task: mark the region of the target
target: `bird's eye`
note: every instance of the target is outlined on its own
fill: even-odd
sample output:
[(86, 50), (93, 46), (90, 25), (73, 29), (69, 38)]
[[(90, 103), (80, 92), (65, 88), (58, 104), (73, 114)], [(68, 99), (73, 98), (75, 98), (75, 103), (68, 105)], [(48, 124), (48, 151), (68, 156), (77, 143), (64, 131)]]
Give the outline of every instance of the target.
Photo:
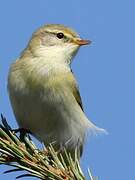
[(62, 33), (57, 33), (57, 37), (60, 39), (62, 39), (64, 36), (64, 34)]

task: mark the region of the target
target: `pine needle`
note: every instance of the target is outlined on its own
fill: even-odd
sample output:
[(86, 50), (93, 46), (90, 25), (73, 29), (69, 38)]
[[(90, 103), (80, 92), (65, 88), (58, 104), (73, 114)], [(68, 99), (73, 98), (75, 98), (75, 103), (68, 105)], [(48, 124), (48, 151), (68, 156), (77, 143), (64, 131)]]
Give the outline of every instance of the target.
[[(64, 160), (64, 157), (56, 152), (55, 151), (52, 145), (51, 145), (43, 150), (38, 149), (34, 143), (27, 137), (26, 136), (23, 143), (20, 138), (12, 129), (8, 124), (6, 120), (6, 118), (1, 115), (2, 120), (0, 126), (0, 165), (6, 165), (15, 168), (5, 171), (4, 174), (15, 172), (19, 172), (22, 173), (23, 171), (27, 173), (23, 174), (22, 174), (16, 177), (16, 179), (32, 176), (32, 177), (36, 177), (43, 180), (86, 180), (86, 179), (80, 166), (80, 164), (76, 153), (75, 156), (75, 160), (72, 159), (71, 155), (66, 152), (66, 149), (65, 151), (66, 161), (68, 161), (68, 166), (67, 164)], [(89, 169), (88, 170), (89, 176), (89, 180), (94, 180)], [(77, 151), (74, 152), (77, 153)]]

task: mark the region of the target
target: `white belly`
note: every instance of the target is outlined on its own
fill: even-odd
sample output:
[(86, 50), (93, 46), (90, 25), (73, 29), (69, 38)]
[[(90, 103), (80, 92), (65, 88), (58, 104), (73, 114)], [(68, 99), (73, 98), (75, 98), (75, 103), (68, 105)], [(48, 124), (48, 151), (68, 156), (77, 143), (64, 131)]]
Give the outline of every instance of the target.
[[(77, 145), (82, 146), (86, 129), (86, 124), (82, 121), (86, 118), (80, 108), (76, 102), (72, 101), (72, 97), (68, 97), (71, 95), (67, 92), (63, 91), (60, 92), (56, 90), (56, 91), (50, 89), (39, 90), (34, 92), (23, 90), (17, 92), (13, 92), (13, 88), (11, 92), (10, 90), (10, 97), (15, 115), (18, 123), (20, 127), (24, 128), (31, 131), (39, 140), (44, 142), (47, 146), (50, 143), (63, 144), (70, 143), (66, 145), (68, 145), (74, 149)], [(25, 91), (28, 93), (21, 93)]]

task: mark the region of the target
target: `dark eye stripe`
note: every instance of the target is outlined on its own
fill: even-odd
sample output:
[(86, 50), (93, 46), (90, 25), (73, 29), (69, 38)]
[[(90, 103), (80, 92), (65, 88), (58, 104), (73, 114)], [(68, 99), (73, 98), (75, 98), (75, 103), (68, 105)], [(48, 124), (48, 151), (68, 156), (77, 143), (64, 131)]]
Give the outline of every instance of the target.
[(49, 31), (45, 31), (46, 33), (53, 34), (57, 36), (57, 34), (63, 34), (64, 35), (61, 31), (60, 33)]
[[(66, 41), (69, 41), (71, 38), (66, 35), (64, 35), (64, 33), (60, 32), (59, 33), (56, 32), (52, 32), (52, 31), (45, 31), (46, 33), (53, 34), (58, 37), (59, 39), (61, 39), (64, 38)], [(59, 38), (58, 36), (61, 36), (61, 38)], [(61, 35), (58, 35), (58, 34), (61, 34)], [(63, 35), (62, 35), (63, 34)], [(63, 36), (63, 37), (62, 36)]]

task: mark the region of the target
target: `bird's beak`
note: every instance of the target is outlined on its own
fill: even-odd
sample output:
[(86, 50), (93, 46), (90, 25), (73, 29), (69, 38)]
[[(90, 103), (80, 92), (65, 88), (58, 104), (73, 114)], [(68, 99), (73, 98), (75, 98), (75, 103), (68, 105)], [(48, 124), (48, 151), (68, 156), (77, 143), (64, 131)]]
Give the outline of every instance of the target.
[(93, 42), (89, 40), (80, 39), (76, 39), (74, 42), (78, 45), (80, 46), (85, 45), (91, 44)]

